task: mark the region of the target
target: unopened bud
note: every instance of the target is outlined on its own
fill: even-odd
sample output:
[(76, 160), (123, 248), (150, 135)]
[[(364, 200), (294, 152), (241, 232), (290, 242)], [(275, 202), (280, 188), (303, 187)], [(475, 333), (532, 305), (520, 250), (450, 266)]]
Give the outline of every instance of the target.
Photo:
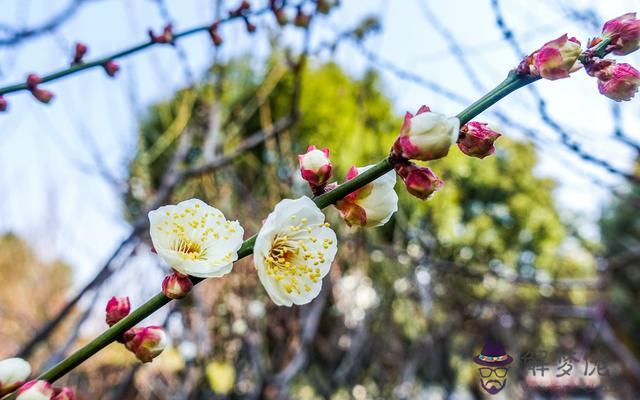
[(54, 393), (51, 385), (49, 382), (42, 380), (33, 380), (26, 383), (20, 387), (16, 393), (16, 400), (50, 400)]
[(174, 44), (174, 37), (173, 33), (172, 24), (168, 24), (163, 27), (163, 31), (161, 35), (156, 35), (152, 30), (148, 30), (148, 32), (150, 39), (153, 43), (161, 43)]
[(82, 63), (83, 56), (87, 53), (88, 49), (88, 47), (84, 44), (79, 42), (75, 44), (75, 48), (74, 53), (72, 64), (77, 64)]
[(636, 12), (628, 13), (606, 22), (603, 27), (602, 36), (610, 39), (610, 43), (607, 47), (611, 50), (613, 54), (620, 55), (626, 55), (632, 53), (640, 48), (640, 21), (636, 17)]
[(603, 66), (599, 67), (596, 62), (595, 72), (589, 73), (598, 78), (598, 88), (600, 93), (616, 101), (629, 101), (636, 93), (640, 84), (640, 72), (630, 65), (625, 63), (617, 63), (612, 60), (603, 60)]
[(457, 142), (458, 146), (463, 153), (467, 155), (479, 158), (483, 158), (492, 154), (495, 152), (494, 142), (501, 136), (501, 134), (490, 128), (488, 124), (479, 122), (470, 122), (460, 129), (460, 134)]
[(569, 77), (570, 73), (573, 72), (582, 65), (577, 61), (582, 51), (580, 42), (574, 37), (569, 38), (566, 33), (558, 38), (546, 43), (539, 49), (525, 59), (529, 61), (530, 74), (534, 76), (539, 76), (546, 79), (553, 80)]
[(114, 77), (119, 70), (120, 68), (118, 64), (114, 61), (113, 60), (109, 60), (103, 64), (103, 67), (108, 76), (113, 77)]
[(443, 186), (444, 182), (436, 176), (430, 168), (418, 166), (410, 162), (396, 166), (396, 171), (405, 184), (407, 191), (414, 196), (420, 199), (424, 200), (430, 197), (434, 192), (438, 190)]
[(26, 84), (28, 88), (28, 89), (32, 90), (36, 88), (42, 81), (40, 77), (36, 74), (32, 74), (27, 75)]
[(165, 349), (168, 340), (164, 331), (160, 326), (149, 326), (140, 328), (136, 327), (133, 328), (124, 333), (123, 338), (126, 348), (135, 354), (136, 358), (143, 362), (150, 362), (156, 357)]
[(278, 9), (274, 9), (273, 12), (277, 22), (280, 26), (284, 26), (288, 23), (288, 19), (286, 14), (284, 8), (280, 8)]
[(130, 310), (130, 301), (128, 297), (117, 297), (113, 296), (107, 303), (106, 308), (106, 323), (110, 326), (112, 326), (125, 317), (129, 314)]
[(8, 103), (6, 99), (2, 96), (0, 94), (0, 112), (3, 112), (7, 110), (8, 108)]
[(35, 88), (31, 90), (31, 92), (36, 99), (41, 102), (45, 104), (47, 104), (53, 99), (54, 95), (51, 91), (43, 89), (37, 88)]
[(0, 397), (4, 394), (11, 392), (21, 385), (27, 380), (31, 373), (31, 368), (28, 362), (20, 358), (10, 358), (0, 361)]
[(162, 290), (165, 295), (166, 296), (172, 299), (180, 299), (185, 297), (189, 293), (193, 286), (192, 282), (188, 276), (175, 271), (173, 273), (165, 277), (162, 283)]
[(312, 188), (316, 188), (323, 187), (331, 177), (332, 173), (332, 164), (329, 158), (329, 150), (326, 148), (322, 149), (318, 149), (314, 146), (309, 146), (305, 154), (298, 155), (298, 159), (302, 178), (307, 181)]
[(392, 154), (400, 158), (411, 160), (419, 160), (426, 161), (441, 158), (447, 155), (450, 147), (457, 137), (459, 129), (460, 122), (457, 117), (446, 117), (445, 115), (429, 111), (429, 107), (422, 105), (414, 117), (410, 112), (406, 113), (403, 125), (401, 129), (400, 135), (397, 139), (392, 149)]
[(256, 30), (256, 25), (250, 22), (250, 21), (245, 15), (244, 18), (245, 23), (247, 31), (247, 32), (252, 33), (254, 33)]
[(218, 28), (219, 24), (220, 23), (216, 22), (209, 27), (208, 32), (212, 41), (213, 42), (215, 46), (220, 46), (223, 42), (223, 40), (221, 36), (218, 32)]
[(63, 387), (61, 388), (54, 388), (54, 396), (50, 399), (53, 400), (73, 400), (76, 398), (72, 389), (68, 387)]

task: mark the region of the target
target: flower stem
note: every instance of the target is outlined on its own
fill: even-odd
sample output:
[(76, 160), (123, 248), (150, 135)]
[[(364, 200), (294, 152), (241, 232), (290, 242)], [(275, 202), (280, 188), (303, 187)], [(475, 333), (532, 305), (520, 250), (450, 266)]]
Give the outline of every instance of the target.
[(519, 75), (512, 71), (510, 71), (506, 79), (493, 89), (457, 115), (460, 121), (461, 126), (467, 123), (482, 112), (512, 92), (540, 79), (539, 77), (534, 77), (523, 75)]
[[(53, 382), (60, 378), (103, 348), (115, 341), (126, 331), (171, 301), (171, 299), (159, 293), (86, 345), (78, 350), (38, 377), (38, 378)], [(314, 201), (319, 208), (324, 208), (343, 198), (347, 195), (364, 186), (388, 172), (393, 170), (393, 166), (389, 158), (385, 158), (366, 171), (332, 190), (314, 198)], [(511, 72), (506, 80), (501, 83), (495, 88), (458, 115), (462, 124), (467, 122), (510, 93), (538, 79), (536, 78), (518, 76)], [(256, 236), (255, 235), (244, 241), (238, 252), (238, 260), (252, 254)], [(194, 285), (202, 281), (204, 279), (191, 277)]]

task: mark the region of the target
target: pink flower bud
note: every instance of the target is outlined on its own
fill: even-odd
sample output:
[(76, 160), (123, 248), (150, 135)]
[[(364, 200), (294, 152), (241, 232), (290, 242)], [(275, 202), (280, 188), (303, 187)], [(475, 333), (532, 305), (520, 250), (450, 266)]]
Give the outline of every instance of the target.
[(84, 56), (87, 52), (88, 48), (85, 44), (78, 42), (75, 46), (74, 54), (73, 59), (73, 64), (77, 64), (81, 63)]
[(31, 373), (31, 368), (28, 362), (20, 358), (10, 358), (0, 361), (0, 398), (4, 394), (11, 392), (24, 383), (28, 378)]
[(600, 93), (616, 101), (627, 101), (634, 97), (640, 85), (640, 72), (628, 64), (624, 63), (619, 64), (611, 60), (607, 60), (607, 66), (594, 73), (598, 80), (598, 88)]
[(295, 26), (304, 28), (308, 27), (310, 23), (311, 17), (310, 15), (306, 14), (299, 8), (296, 15), (294, 20), (294, 24)]
[(40, 77), (36, 74), (31, 73), (27, 77), (26, 84), (29, 89), (32, 90), (36, 88), (42, 81)]
[(430, 197), (434, 192), (438, 190), (443, 186), (444, 182), (435, 175), (432, 170), (426, 167), (418, 166), (412, 163), (407, 163), (405, 164), (401, 164), (396, 167), (396, 171), (403, 181), (404, 182), (408, 192), (418, 198), (424, 200)]
[(422, 105), (414, 117), (410, 112), (406, 113), (403, 125), (401, 129), (400, 135), (397, 139), (392, 149), (392, 154), (400, 158), (426, 161), (441, 158), (447, 155), (451, 145), (457, 137), (460, 123), (457, 117), (448, 118), (441, 114), (430, 111), (429, 107)]
[(63, 387), (61, 388), (54, 388), (54, 395), (51, 400), (73, 400), (76, 398), (72, 389), (68, 387)]
[(218, 32), (218, 25), (220, 25), (216, 22), (216, 23), (212, 24), (210, 28), (208, 30), (210, 37), (215, 46), (220, 46), (223, 42), (223, 40), (221, 36)]
[(113, 60), (109, 60), (103, 64), (103, 67), (108, 76), (113, 77), (114, 77), (119, 70), (120, 68), (118, 64), (114, 61)]
[(458, 146), (463, 153), (469, 156), (483, 158), (494, 153), (495, 150), (494, 143), (501, 135), (501, 134), (489, 128), (487, 123), (474, 122), (470, 122), (460, 129), (460, 135), (457, 142)]
[(531, 74), (535, 76), (539, 76), (546, 79), (554, 80), (568, 77), (570, 73), (574, 71), (580, 67), (580, 63), (576, 63), (582, 51), (580, 43), (575, 37), (569, 38), (566, 33), (558, 38), (548, 42), (528, 57)]
[(3, 112), (7, 110), (8, 108), (8, 103), (6, 99), (2, 96), (0, 94), (0, 112)]
[(127, 349), (134, 353), (137, 358), (143, 362), (150, 362), (164, 350), (167, 344), (167, 338), (165, 333), (161, 327), (157, 326), (150, 326), (140, 328), (136, 327), (129, 330), (123, 335), (123, 340)]
[(125, 317), (129, 314), (130, 310), (130, 301), (128, 297), (117, 297), (113, 296), (107, 303), (106, 308), (106, 323), (110, 326), (112, 326)]
[(626, 55), (632, 53), (640, 48), (640, 20), (636, 19), (636, 12), (628, 13), (606, 22), (603, 27), (602, 35), (606, 38), (610, 38), (610, 45), (607, 47), (612, 50), (613, 54), (620, 55)]
[(309, 146), (306, 153), (298, 156), (298, 159), (302, 178), (310, 184), (312, 188), (317, 187), (323, 187), (331, 177), (332, 173), (332, 164), (329, 158), (329, 150), (326, 148), (320, 150), (313, 146)]
[(162, 283), (162, 290), (165, 295), (166, 296), (172, 299), (180, 299), (185, 297), (193, 287), (193, 283), (188, 276), (175, 271), (173, 273), (165, 277)]
[(53, 395), (53, 390), (51, 385), (49, 382), (42, 380), (33, 380), (26, 383), (20, 387), (16, 393), (16, 400), (50, 400)]
[(53, 93), (48, 90), (42, 89), (36, 87), (36, 88), (32, 89), (31, 92), (36, 99), (41, 102), (45, 104), (47, 104), (52, 100), (54, 96)]
[(148, 32), (150, 39), (153, 43), (161, 43), (174, 44), (174, 38), (172, 26), (171, 24), (168, 24), (163, 27), (163, 33), (160, 35), (156, 35), (152, 30), (148, 30)]

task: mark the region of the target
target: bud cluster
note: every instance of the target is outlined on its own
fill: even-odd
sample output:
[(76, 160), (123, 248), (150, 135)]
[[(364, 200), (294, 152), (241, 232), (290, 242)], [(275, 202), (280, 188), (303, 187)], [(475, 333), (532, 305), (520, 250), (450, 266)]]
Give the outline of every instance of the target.
[(54, 96), (53, 93), (48, 90), (39, 88), (39, 86), (42, 81), (42, 79), (36, 74), (32, 74), (34, 73), (28, 75), (26, 82), (27, 88), (37, 100), (43, 103), (47, 104), (51, 101)]
[(161, 34), (157, 35), (150, 29), (148, 30), (148, 34), (151, 42), (155, 43), (164, 44), (168, 44), (175, 45), (172, 24), (169, 23), (164, 26)]

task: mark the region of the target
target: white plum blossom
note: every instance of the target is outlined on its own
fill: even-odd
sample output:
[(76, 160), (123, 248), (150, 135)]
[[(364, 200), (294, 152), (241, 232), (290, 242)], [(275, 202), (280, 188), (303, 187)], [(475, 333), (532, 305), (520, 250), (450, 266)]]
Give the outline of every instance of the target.
[(32, 371), (29, 363), (23, 359), (19, 358), (10, 358), (0, 361), (0, 394), (8, 392), (14, 389), (26, 381), (30, 375)]
[[(345, 221), (349, 226), (353, 225), (357, 225), (365, 227), (375, 227), (384, 225), (398, 209), (398, 197), (394, 189), (396, 181), (396, 172), (390, 171), (372, 182), (346, 196), (341, 200), (336, 203), (336, 207)], [(352, 179), (374, 166), (370, 165), (358, 168), (353, 167), (349, 170), (346, 180)]]
[(190, 199), (175, 205), (163, 206), (149, 213), (151, 239), (156, 252), (169, 266), (181, 274), (204, 278), (213, 277), (219, 277), (231, 271), (233, 263), (238, 258), (237, 253), (243, 242), (243, 236), (244, 232), (238, 221), (228, 221), (222, 212), (198, 199)]
[(261, 282), (274, 303), (285, 306), (306, 304), (318, 296), (321, 290), (323, 277), (328, 273), (337, 251), (337, 241), (335, 233), (325, 221), (325, 216), (312, 200), (305, 196), (295, 200), (286, 199), (277, 204), (274, 210), (267, 218), (257, 236), (254, 248), (254, 262)]

